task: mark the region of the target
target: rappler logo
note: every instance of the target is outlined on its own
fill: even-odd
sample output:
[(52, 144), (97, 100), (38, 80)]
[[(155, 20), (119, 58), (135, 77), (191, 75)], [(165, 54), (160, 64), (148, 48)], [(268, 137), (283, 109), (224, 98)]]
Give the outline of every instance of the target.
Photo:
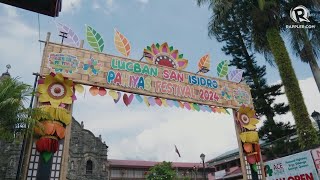
[(309, 29), (314, 28), (317, 26), (313, 24), (307, 24), (302, 22), (306, 22), (308, 23), (310, 22), (309, 18), (310, 16), (310, 12), (305, 6), (301, 5), (300, 5), (296, 7), (291, 9), (290, 12), (290, 17), (296, 24), (286, 25), (286, 28), (304, 28)]
[(304, 22), (310, 22), (308, 18), (309, 18), (310, 14), (310, 12), (305, 6), (301, 5), (300, 5), (296, 7), (291, 9), (290, 12), (290, 16), (293, 21), (297, 23)]

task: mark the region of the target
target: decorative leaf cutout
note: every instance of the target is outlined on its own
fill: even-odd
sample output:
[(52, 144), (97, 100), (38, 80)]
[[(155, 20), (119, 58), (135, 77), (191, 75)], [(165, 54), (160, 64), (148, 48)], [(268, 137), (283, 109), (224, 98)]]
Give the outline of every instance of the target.
[(100, 87), (99, 90), (98, 94), (101, 96), (105, 96), (107, 93), (106, 89), (102, 87)]
[(126, 57), (128, 57), (130, 55), (131, 47), (130, 43), (126, 37), (117, 30), (115, 29), (114, 43), (116, 48), (120, 53)]
[(229, 72), (228, 76), (228, 80), (238, 83), (241, 82), (242, 78), (242, 77), (244, 70), (240, 69), (234, 69), (236, 70), (231, 70), (233, 71)]
[(104, 41), (101, 35), (94, 29), (88, 25), (86, 25), (86, 38), (89, 44), (94, 50), (98, 52), (102, 52), (104, 47)]
[(52, 156), (52, 153), (50, 152), (45, 152), (47, 151), (43, 152), (42, 151), (41, 155), (43, 158), (46, 164), (51, 158)]
[(228, 62), (229, 61), (225, 60), (221, 62), (220, 62), (217, 67), (217, 72), (219, 77), (225, 77), (228, 73)]
[(206, 73), (209, 71), (210, 67), (210, 58), (209, 54), (207, 54), (202, 57), (201, 58), (198, 63), (198, 68), (199, 72)]
[(90, 91), (91, 95), (95, 96), (100, 93), (99, 92), (99, 91), (98, 87), (92, 86), (89, 90), (89, 93)]
[(75, 86), (75, 90), (79, 93), (83, 93), (84, 91), (84, 87), (80, 84), (76, 84)]
[(66, 34), (67, 38), (64, 39), (64, 43), (68, 44), (66, 45), (76, 46), (74, 47), (79, 47), (80, 45), (80, 40), (76, 33), (69, 27), (59, 22), (54, 21), (59, 32), (59, 33), (61, 32), (68, 33)]

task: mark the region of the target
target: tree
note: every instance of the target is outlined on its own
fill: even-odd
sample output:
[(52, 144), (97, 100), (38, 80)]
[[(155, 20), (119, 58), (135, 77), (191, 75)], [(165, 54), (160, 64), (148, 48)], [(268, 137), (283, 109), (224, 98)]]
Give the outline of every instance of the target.
[[(320, 16), (313, 15), (308, 18), (309, 23), (304, 22), (300, 22), (299, 25), (303, 24), (304, 25), (315, 25), (316, 28), (283, 28), (289, 36), (291, 41), (291, 46), (296, 56), (300, 57), (301, 61), (309, 64), (311, 70), (319, 91), (320, 93), (320, 69), (318, 65), (316, 57), (320, 56), (320, 28), (319, 30), (320, 22)], [(315, 1), (309, 0), (298, 1), (296, 0), (290, 0), (288, 1), (283, 1), (284, 6), (284, 16), (283, 20), (285, 25), (297, 25), (290, 17), (290, 9), (296, 7), (300, 5), (304, 5), (308, 10), (312, 12), (318, 10), (320, 7), (320, 3)]]
[(264, 76), (266, 75), (266, 66), (261, 66), (263, 67), (258, 66), (253, 53), (249, 52), (250, 46), (252, 44), (252, 40), (249, 33), (248, 34), (247, 26), (243, 26), (242, 21), (238, 21), (236, 14), (237, 11), (246, 11), (245, 7), (240, 4), (229, 10), (225, 15), (228, 21), (223, 21), (212, 30), (210, 35), (215, 37), (220, 42), (226, 42), (222, 49), (226, 55), (230, 55), (234, 58), (230, 62), (230, 66), (235, 66), (239, 69), (244, 70), (243, 77), (247, 84), (250, 86), (255, 108), (259, 116), (265, 115), (268, 120), (273, 121), (276, 114), (284, 114), (289, 111), (289, 107), (283, 103), (274, 104), (275, 98), (277, 96), (284, 94), (281, 90), (282, 84), (268, 85), (266, 80)]
[(164, 162), (154, 165), (156, 166), (151, 167), (149, 172), (146, 178), (149, 180), (159, 180), (161, 179), (172, 180), (176, 179), (176, 173), (172, 166), (172, 163), (170, 162), (162, 161)]
[(21, 131), (25, 130), (27, 124), (35, 122), (31, 117), (33, 115), (42, 113), (39, 109), (30, 109), (25, 107), (24, 105), (27, 101), (27, 97), (32, 95), (32, 88), (28, 85), (21, 82), (16, 78), (12, 78), (8, 77), (8, 78), (1, 79), (0, 84), (0, 140), (5, 140), (9, 141), (13, 140), (14, 136)]
[(270, 0), (231, 0), (227, 1), (213, 0), (197, 0), (199, 5), (209, 2), (209, 8), (213, 10), (214, 15), (212, 16), (210, 24), (214, 26), (224, 21), (228, 21), (225, 14), (236, 5), (243, 3), (247, 5), (247, 12), (241, 14), (237, 14), (237, 16), (243, 23), (248, 22), (246, 25), (254, 43), (254, 48), (257, 52), (262, 53), (269, 59), (271, 54), (279, 70), (280, 75), (285, 91), (289, 103), (290, 109), (294, 117), (299, 137), (299, 143), (302, 148), (308, 149), (313, 147), (318, 144), (319, 141), (317, 136), (316, 131), (313, 127), (310, 119), (307, 110), (299, 85), (298, 80), (296, 76), (287, 50), (284, 42), (280, 34), (281, 30), (280, 21), (283, 14), (283, 4), (279, 3), (282, 1)]
[(262, 146), (263, 152), (263, 153), (267, 158), (269, 160), (282, 157), (285, 156), (295, 153), (300, 152), (301, 150), (298, 146), (298, 145), (297, 141), (293, 138), (296, 133), (296, 128), (289, 123), (290, 122), (286, 123), (281, 122), (271, 123), (271, 121), (264, 121), (264, 122), (263, 126), (259, 129), (259, 137), (261, 137), (261, 139), (265, 141), (263, 148)]

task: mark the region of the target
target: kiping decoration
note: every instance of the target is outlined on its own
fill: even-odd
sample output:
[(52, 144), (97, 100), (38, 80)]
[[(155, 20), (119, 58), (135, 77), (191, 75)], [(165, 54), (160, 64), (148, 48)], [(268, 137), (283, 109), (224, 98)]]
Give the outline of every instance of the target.
[(39, 94), (40, 94), (39, 98), (39, 102), (45, 103), (46, 102), (50, 102), (50, 105), (54, 107), (58, 107), (61, 103), (66, 104), (72, 104), (72, 100), (73, 92), (72, 87), (73, 89), (73, 84), (72, 80), (67, 80), (69, 79), (64, 78), (62, 74), (56, 74), (52, 73), (48, 75), (47, 75), (45, 79), (43, 84), (39, 84), (38, 89)]
[(234, 81), (232, 82), (240, 83), (242, 79), (242, 76), (244, 72), (244, 70), (240, 69), (236, 69), (231, 71), (227, 74), (229, 75), (227, 76), (229, 81)]
[(87, 25), (86, 26), (86, 38), (89, 45), (97, 52), (101, 53), (103, 51), (104, 47), (104, 41), (101, 35), (94, 29), (91, 26)]
[(75, 89), (73, 81), (66, 78), (61, 74), (56, 74), (52, 73), (44, 77), (46, 79), (41, 79), (37, 82), (39, 83), (38, 87), (39, 101), (40, 105), (39, 107), (44, 113), (34, 117), (37, 121), (34, 127), (34, 132), (38, 139), (36, 142), (36, 150), (39, 152), (46, 163), (51, 159), (53, 153), (57, 152), (59, 145), (59, 140), (64, 139), (65, 135), (65, 128), (71, 121), (72, 117), (70, 111), (66, 109), (67, 105), (71, 105), (73, 102), (73, 89)]
[(261, 155), (260, 157), (261, 152), (259, 142), (258, 132), (256, 130), (256, 124), (259, 122), (255, 114), (257, 113), (252, 108), (244, 106), (241, 106), (237, 112), (236, 115), (236, 119), (237, 123), (240, 127), (241, 132), (240, 133), (240, 138), (242, 142), (243, 150), (246, 156), (247, 162), (251, 165), (252, 169), (256, 171), (257, 173), (257, 165), (261, 160)]
[(63, 40), (64, 40), (63, 42), (68, 45), (76, 47), (79, 47), (80, 45), (80, 39), (76, 33), (69, 27), (59, 22), (55, 21), (54, 21), (56, 25), (58, 31), (61, 35), (59, 36), (64, 36)]
[(198, 73), (199, 73), (203, 74), (206, 73), (210, 71), (210, 58), (209, 54), (207, 54), (202, 57), (201, 58), (198, 63)]
[(223, 78), (221, 77), (225, 77), (228, 73), (228, 61), (226, 60), (224, 60), (220, 62), (217, 67), (217, 71), (218, 77)]
[(182, 70), (186, 68), (188, 64), (188, 60), (183, 58), (183, 54), (179, 54), (179, 51), (170, 46), (170, 47), (166, 42), (161, 45), (157, 43), (150, 46), (147, 46), (147, 48), (145, 48), (143, 53), (145, 58), (149, 63), (169, 67), (180, 70)]
[(122, 34), (117, 30), (115, 28), (114, 32), (115, 30), (114, 40), (114, 44), (116, 48), (123, 56), (128, 57), (129, 57), (131, 49), (131, 46), (129, 40)]
[(102, 66), (102, 63), (95, 59), (91, 57), (90, 58), (84, 61), (85, 62), (80, 62), (79, 66), (82, 68), (85, 73), (89, 75), (94, 76), (98, 75)]
[(259, 123), (258, 119), (256, 119), (255, 112), (256, 114), (255, 110), (249, 107), (242, 107), (238, 110), (237, 115), (237, 119), (240, 125), (245, 128), (249, 130), (255, 130), (256, 128), (256, 124)]

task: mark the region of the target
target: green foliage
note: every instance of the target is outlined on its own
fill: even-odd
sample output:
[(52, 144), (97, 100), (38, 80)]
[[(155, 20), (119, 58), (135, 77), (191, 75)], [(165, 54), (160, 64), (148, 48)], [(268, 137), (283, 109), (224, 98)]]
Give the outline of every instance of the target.
[(287, 97), (289, 102), (290, 108), (295, 119), (297, 130), (299, 137), (300, 146), (304, 149), (308, 149), (313, 147), (318, 144), (318, 139), (316, 131), (313, 127), (307, 111), (307, 110), (299, 85), (297, 78), (295, 74), (287, 51), (284, 43), (280, 35), (280, 31), (275, 28), (270, 28), (266, 34), (271, 50), (274, 55), (276, 63), (279, 69), (280, 75), (284, 85)]
[[(231, 9), (229, 5), (224, 5), (225, 1), (215, 0), (198, 0), (198, 4), (202, 4), (205, 2), (209, 2), (213, 15), (209, 24), (209, 36), (210, 33), (215, 34), (215, 32), (210, 32), (218, 28), (222, 21), (229, 21), (233, 19), (236, 21), (240, 21), (244, 24), (241, 26), (249, 35), (250, 40), (253, 42), (254, 50), (260, 53), (263, 53), (268, 60), (274, 60), (279, 70), (282, 82), (285, 89), (285, 93), (288, 99), (290, 108), (294, 117), (299, 137), (299, 144), (302, 149), (308, 149), (314, 147), (318, 142), (318, 138), (315, 130), (312, 126), (297, 79), (286, 48), (281, 36), (280, 33), (284, 28), (283, 24), (286, 15), (285, 11), (288, 8), (286, 2), (294, 2), (292, 1), (287, 1), (267, 0), (262, 3), (256, 0), (241, 0), (237, 1), (231, 0), (227, 4), (231, 4)], [(228, 10), (233, 11), (236, 16), (225, 16)], [(314, 5), (316, 1), (306, 1), (306, 3), (312, 4)], [(231, 35), (235, 36), (239, 36), (242, 34), (233, 34), (230, 32)], [(249, 43), (248, 47), (251, 47), (251, 43)], [(244, 8), (235, 8), (241, 6)], [(219, 7), (223, 9), (219, 11)]]
[(224, 13), (228, 21), (222, 21), (217, 25), (217, 29), (211, 26), (211, 35), (217, 38), (218, 42), (226, 42), (222, 49), (226, 55), (230, 55), (234, 58), (230, 62), (230, 66), (235, 66), (239, 69), (244, 70), (243, 77), (247, 84), (250, 86), (255, 108), (259, 116), (265, 115), (268, 120), (273, 121), (273, 117), (277, 114), (284, 114), (289, 111), (289, 107), (283, 103), (275, 104), (275, 97), (284, 94), (281, 91), (282, 84), (271, 85), (273, 86), (268, 85), (265, 78), (266, 72), (266, 66), (258, 66), (253, 53), (249, 51), (253, 41), (250, 35), (247, 25), (243, 24), (243, 21), (239, 21), (243, 13), (248, 13), (247, 10), (246, 4), (237, 4), (231, 9), (227, 12)]
[(172, 167), (172, 163), (170, 162), (163, 161), (163, 162), (156, 165), (150, 168), (148, 175), (146, 177), (147, 180), (161, 180), (159, 179), (166, 180), (172, 180), (176, 179), (176, 173), (174, 169)]
[(13, 140), (15, 134), (19, 133), (25, 130), (26, 124), (33, 124), (35, 121), (30, 117), (33, 115), (43, 113), (38, 109), (30, 109), (25, 107), (24, 104), (28, 101), (27, 97), (32, 95), (32, 88), (28, 85), (21, 82), (16, 79), (9, 78), (5, 78), (0, 81), (0, 140), (4, 140), (9, 141)]

